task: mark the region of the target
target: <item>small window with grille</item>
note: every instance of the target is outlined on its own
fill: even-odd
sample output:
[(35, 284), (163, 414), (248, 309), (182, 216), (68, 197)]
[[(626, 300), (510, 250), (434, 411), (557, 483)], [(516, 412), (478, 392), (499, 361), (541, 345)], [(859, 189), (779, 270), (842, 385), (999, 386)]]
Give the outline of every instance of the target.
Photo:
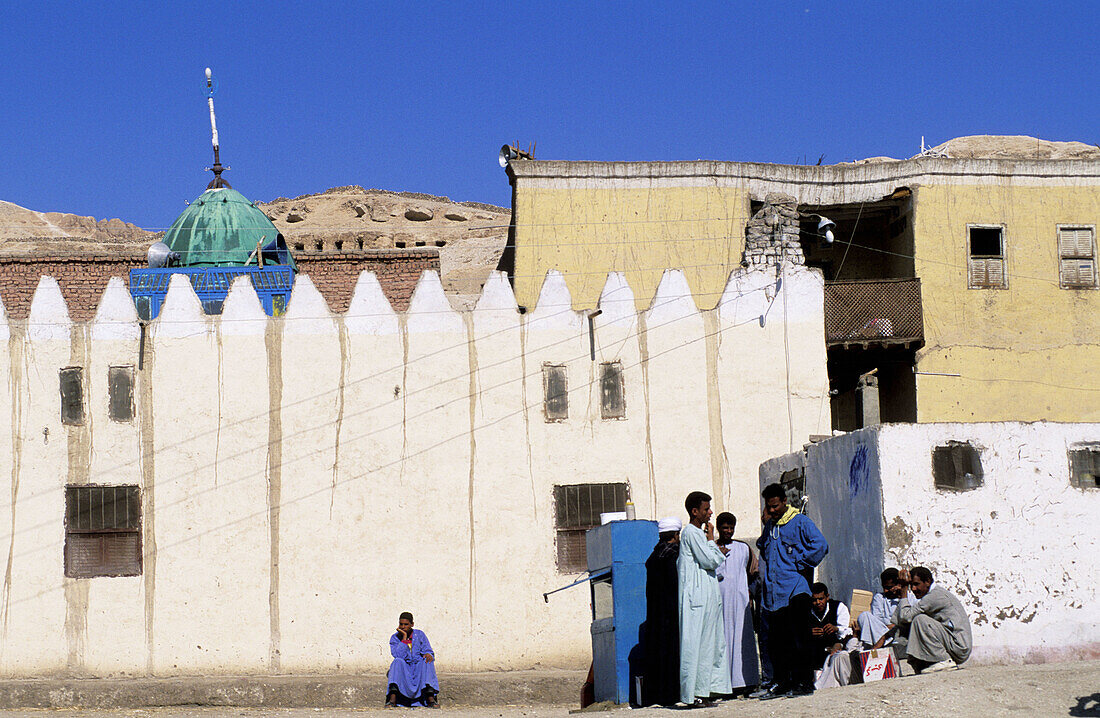
[(938, 489), (961, 492), (976, 489), (983, 485), (983, 471), (981, 461), (980, 450), (969, 443), (953, 441), (934, 448), (932, 457), (934, 485)]
[(134, 375), (132, 366), (117, 366), (109, 368), (108, 377), (109, 411), (109, 416), (113, 421), (128, 422), (132, 420), (134, 412), (133, 393), (133, 381)]
[(568, 419), (568, 394), (567, 373), (565, 365), (556, 365), (547, 363), (543, 365), (544, 410), (545, 420), (549, 422), (559, 422)]
[(1067, 289), (1092, 289), (1097, 287), (1096, 248), (1094, 238), (1094, 229), (1090, 227), (1073, 227), (1059, 226), (1058, 231), (1059, 270), (1060, 286)]
[(1100, 489), (1100, 443), (1079, 445), (1069, 449), (1070, 472), (1070, 480), (1071, 486), (1081, 489)]
[(625, 418), (625, 404), (623, 375), (621, 361), (600, 363), (601, 419), (620, 419)]
[(586, 541), (585, 537), (586, 531), (600, 525), (600, 513), (625, 511), (628, 497), (628, 483), (608, 483), (602, 484), (561, 485), (554, 487), (555, 520), (558, 570), (567, 574), (587, 571)]
[(968, 226), (968, 272), (970, 288), (1007, 288), (1004, 251), (1004, 228), (999, 226)]
[(66, 487), (66, 536), (64, 548), (65, 576), (72, 578), (134, 576), (142, 574), (141, 521), (141, 499), (139, 486), (116, 486), (82, 485)]
[(84, 419), (83, 369), (79, 367), (70, 367), (59, 370), (59, 382), (61, 406), (61, 420), (64, 425), (83, 425)]

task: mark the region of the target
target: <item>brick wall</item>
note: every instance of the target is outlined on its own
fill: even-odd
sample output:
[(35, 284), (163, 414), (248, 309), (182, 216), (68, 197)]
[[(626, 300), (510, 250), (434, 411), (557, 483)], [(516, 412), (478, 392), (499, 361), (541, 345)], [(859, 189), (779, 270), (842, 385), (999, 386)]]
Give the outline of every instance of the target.
[(120, 276), (128, 283), (129, 268), (145, 266), (145, 252), (141, 251), (130, 254), (53, 256), (47, 255), (8, 257), (0, 257), (0, 298), (10, 319), (23, 320), (27, 318), (34, 292), (42, 276), (50, 276), (57, 279), (72, 321), (85, 321), (93, 318), (101, 295), (111, 277)]
[(406, 310), (421, 273), (425, 270), (440, 270), (439, 250), (434, 248), (418, 248), (401, 250), (376, 250), (349, 252), (295, 252), (294, 257), (300, 273), (308, 274), (334, 313), (343, 313), (347, 311), (354, 288), (362, 271), (372, 271), (376, 274), (385, 294), (396, 312), (402, 312)]
[[(42, 276), (51, 276), (57, 280), (73, 321), (86, 321), (94, 317), (101, 295), (109, 279), (118, 275), (128, 284), (129, 269), (145, 266), (145, 252), (125, 254), (15, 257), (0, 257), (0, 298), (10, 319), (26, 320), (34, 292)], [(396, 311), (405, 311), (422, 270), (439, 268), (439, 252), (435, 249), (413, 249), (331, 253), (295, 253), (300, 273), (308, 274), (335, 314), (346, 312), (357, 280), (362, 271), (373, 271), (377, 276), (384, 292)]]

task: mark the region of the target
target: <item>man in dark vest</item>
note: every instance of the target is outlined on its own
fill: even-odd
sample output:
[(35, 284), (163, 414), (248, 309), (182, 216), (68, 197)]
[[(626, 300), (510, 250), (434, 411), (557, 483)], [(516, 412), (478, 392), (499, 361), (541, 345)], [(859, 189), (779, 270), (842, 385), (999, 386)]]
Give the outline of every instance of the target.
[(809, 616), (811, 651), (813, 667), (821, 672), (815, 682), (816, 689), (846, 685), (850, 682), (851, 661), (847, 651), (858, 646), (851, 628), (850, 612), (845, 604), (830, 597), (827, 586), (823, 583), (813, 583), (811, 590), (811, 607)]
[(675, 518), (667, 518), (658, 521), (659, 541), (645, 565), (647, 573), (646, 593), (647, 615), (643, 631), (643, 673), (641, 705), (674, 705), (680, 700), (679, 623), (678, 573), (677, 567), (681, 521)]

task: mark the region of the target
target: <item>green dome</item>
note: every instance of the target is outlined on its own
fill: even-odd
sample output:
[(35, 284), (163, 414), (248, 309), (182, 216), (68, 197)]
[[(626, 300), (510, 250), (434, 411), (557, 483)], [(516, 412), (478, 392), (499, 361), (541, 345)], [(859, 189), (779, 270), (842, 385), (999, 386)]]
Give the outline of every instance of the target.
[[(227, 187), (220, 187), (206, 190), (175, 220), (163, 239), (170, 249), (180, 255), (179, 266), (242, 266), (249, 263), (249, 256), (254, 254), (257, 244), (266, 245), (280, 237), (280, 232), (263, 212), (237, 191)], [(286, 252), (287, 264), (296, 269), (293, 258)], [(263, 261), (267, 265), (276, 265), (276, 261), (269, 256)], [(255, 256), (250, 263), (256, 264)]]

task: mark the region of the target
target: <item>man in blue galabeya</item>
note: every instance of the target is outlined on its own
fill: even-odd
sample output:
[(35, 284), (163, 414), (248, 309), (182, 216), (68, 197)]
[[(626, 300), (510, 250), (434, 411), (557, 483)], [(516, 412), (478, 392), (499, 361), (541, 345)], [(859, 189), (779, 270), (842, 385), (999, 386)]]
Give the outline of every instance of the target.
[(388, 683), (386, 707), (404, 706), (438, 708), (439, 683), (436, 675), (434, 651), (424, 632), (413, 628), (413, 615), (407, 611), (399, 615), (398, 627), (390, 639), (390, 648), (393, 659), (386, 678)]
[(809, 621), (813, 572), (829, 551), (827, 542), (812, 520), (788, 505), (785, 489), (778, 484), (771, 484), (761, 493), (764, 500), (764, 525), (762, 534), (757, 542), (761, 563), (765, 568), (762, 601), (769, 632), (769, 652), (776, 684), (763, 698), (809, 694), (813, 692), (813, 660)]

